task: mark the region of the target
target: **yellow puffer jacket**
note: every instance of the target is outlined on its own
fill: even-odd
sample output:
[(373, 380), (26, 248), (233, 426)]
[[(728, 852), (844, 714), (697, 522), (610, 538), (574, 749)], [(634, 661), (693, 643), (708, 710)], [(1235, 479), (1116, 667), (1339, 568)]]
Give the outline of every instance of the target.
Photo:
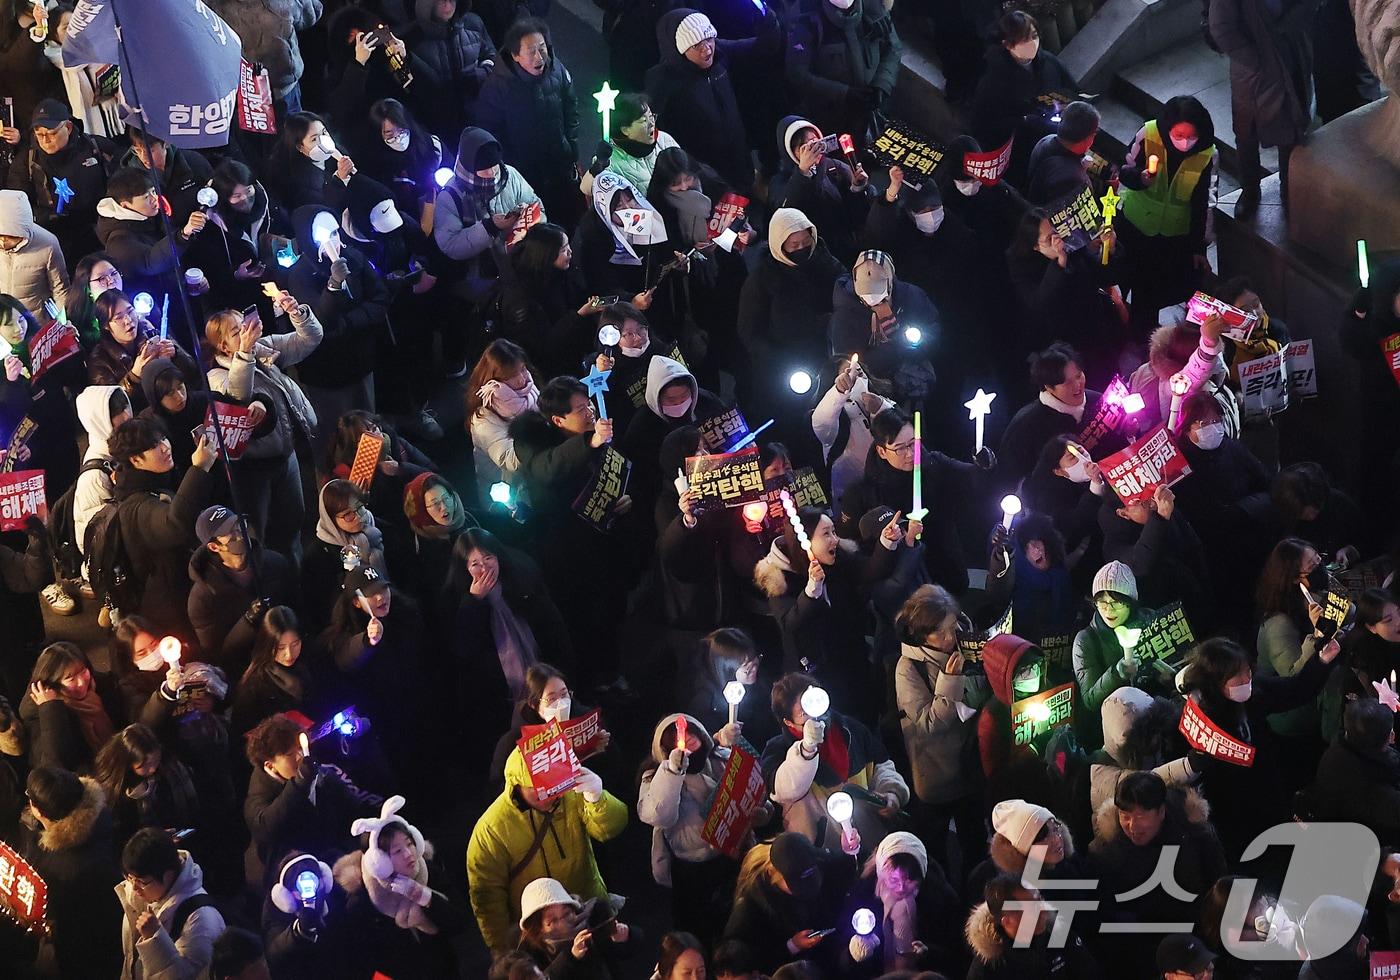
[[(473, 829), (466, 856), (470, 900), (483, 937), (493, 952), (514, 948), (521, 906), (520, 899), (525, 886), (538, 877), (551, 877), (561, 882), (567, 891), (584, 899), (606, 897), (607, 891), (593, 855), (592, 840), (606, 841), (620, 834), (628, 822), (627, 805), (605, 790), (598, 801), (589, 803), (581, 792), (567, 791), (548, 814), (529, 808), (516, 794), (517, 788), (530, 782), (520, 750), (513, 750), (505, 764), (505, 791), (488, 807)], [(547, 823), (541, 846), (521, 870), (512, 876), (511, 872), (526, 856), (540, 828)]]

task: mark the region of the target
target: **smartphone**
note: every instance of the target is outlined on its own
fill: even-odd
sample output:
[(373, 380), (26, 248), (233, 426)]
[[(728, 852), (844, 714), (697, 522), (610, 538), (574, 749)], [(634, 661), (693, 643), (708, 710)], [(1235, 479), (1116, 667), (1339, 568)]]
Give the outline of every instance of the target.
[(593, 305), (595, 309), (602, 309), (622, 301), (621, 295), (598, 296)]
[(807, 146), (813, 146), (821, 152), (827, 155), (835, 153), (840, 149), (839, 135), (833, 134), (819, 138), (808, 143)]
[(807, 935), (811, 938), (824, 938), (832, 934), (836, 931), (835, 928), (826, 928), (828, 929), (814, 930), (809, 930)]
[(173, 840), (177, 842), (182, 841), (192, 836), (195, 832), (195, 828), (184, 828), (173, 831), (171, 835)]
[(207, 434), (212, 442), (213, 437), (210, 428), (202, 424), (193, 428), (190, 433), (194, 444), (198, 445)]
[(241, 314), (245, 321), (252, 319), (259, 318), (259, 312), (256, 304), (252, 304), (244, 309)]
[(15, 128), (14, 109), (13, 97), (4, 97), (3, 102), (3, 109), (0, 109), (3, 114), (3, 125), (7, 128)]
[(617, 916), (614, 914), (594, 925), (588, 927), (595, 938), (602, 939), (612, 936), (616, 928), (617, 922)]

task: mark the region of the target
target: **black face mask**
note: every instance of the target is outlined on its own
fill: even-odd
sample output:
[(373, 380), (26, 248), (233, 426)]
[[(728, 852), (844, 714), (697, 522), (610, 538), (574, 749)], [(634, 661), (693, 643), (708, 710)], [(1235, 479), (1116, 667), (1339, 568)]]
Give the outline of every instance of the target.
[(815, 245), (811, 245), (791, 252), (786, 253), (787, 258), (794, 263), (799, 266), (805, 265), (812, 257), (815, 251)]

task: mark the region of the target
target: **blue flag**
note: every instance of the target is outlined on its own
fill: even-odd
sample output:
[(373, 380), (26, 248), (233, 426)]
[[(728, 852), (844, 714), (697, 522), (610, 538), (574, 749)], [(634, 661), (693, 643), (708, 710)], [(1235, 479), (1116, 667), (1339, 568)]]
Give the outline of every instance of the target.
[[(120, 68), (123, 114), (131, 124), (178, 147), (196, 148), (226, 145), (234, 116), (241, 55), (241, 38), (201, 0), (78, 0), (62, 50), (64, 66), (115, 64)], [(120, 17), (122, 39), (119, 44), (115, 21)]]

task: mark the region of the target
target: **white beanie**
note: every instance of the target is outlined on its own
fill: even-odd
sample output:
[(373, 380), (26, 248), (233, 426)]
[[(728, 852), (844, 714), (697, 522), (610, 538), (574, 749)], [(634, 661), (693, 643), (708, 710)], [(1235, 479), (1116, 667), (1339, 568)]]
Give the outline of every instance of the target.
[(1006, 838), (1020, 854), (1027, 855), (1044, 825), (1054, 817), (1049, 809), (1020, 799), (1000, 801), (993, 809), (992, 824), (995, 832)]
[(1115, 560), (1109, 562), (1100, 568), (1093, 578), (1091, 594), (1096, 596), (1102, 592), (1107, 591), (1126, 596), (1135, 601), (1139, 598), (1138, 588), (1134, 573), (1129, 566), (1122, 562)]
[(907, 831), (896, 831), (885, 836), (877, 847), (875, 854), (875, 864), (878, 871), (894, 854), (904, 853), (912, 855), (918, 863), (922, 874), (927, 875), (929, 860), (926, 845), (915, 835)]
[(790, 267), (795, 267), (796, 263), (787, 257), (782, 250), (782, 246), (788, 237), (794, 233), (809, 229), (813, 231), (814, 241), (816, 237), (816, 228), (810, 219), (799, 209), (784, 207), (776, 210), (769, 219), (769, 242), (770, 254), (780, 263)]
[(569, 893), (560, 882), (552, 878), (542, 877), (534, 880), (525, 886), (521, 896), (521, 915), (519, 923), (521, 930), (525, 928), (526, 920), (537, 911), (550, 905), (563, 904), (571, 905), (576, 911), (580, 908), (579, 902)]
[(717, 38), (717, 32), (710, 20), (703, 12), (692, 12), (681, 20), (676, 30), (675, 41), (679, 53), (683, 54), (691, 47), (707, 39)]

